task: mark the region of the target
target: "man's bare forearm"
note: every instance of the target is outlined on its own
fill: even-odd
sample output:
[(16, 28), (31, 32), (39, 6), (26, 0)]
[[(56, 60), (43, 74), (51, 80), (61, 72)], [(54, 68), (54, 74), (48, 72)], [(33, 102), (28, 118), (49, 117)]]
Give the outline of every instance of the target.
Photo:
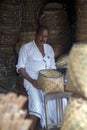
[(18, 71), (23, 77), (24, 78), (28, 81), (34, 86), (37, 87), (37, 81), (31, 78), (28, 74), (24, 68), (20, 68)]

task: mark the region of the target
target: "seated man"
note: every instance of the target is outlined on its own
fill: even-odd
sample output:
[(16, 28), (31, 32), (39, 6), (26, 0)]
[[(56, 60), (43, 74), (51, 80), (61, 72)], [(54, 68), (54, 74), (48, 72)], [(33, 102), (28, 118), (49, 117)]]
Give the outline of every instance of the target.
[[(38, 88), (37, 82), (39, 71), (43, 69), (56, 69), (55, 63), (54, 52), (52, 48), (49, 44), (46, 43), (48, 38), (48, 28), (46, 26), (42, 25), (38, 27), (36, 31), (35, 38), (34, 40), (28, 43), (27, 43), (21, 47), (19, 53), (18, 62), (16, 66), (17, 68), (17, 72), (21, 74), (23, 76), (24, 80), (24, 86), (26, 89), (28, 96), (29, 101), (28, 106), (30, 117), (33, 121), (32, 125), (31, 126), (31, 130), (35, 130), (36, 124), (38, 119), (40, 119), (41, 126), (44, 128), (46, 125), (45, 121), (44, 104), (44, 93), (40, 90)], [(48, 108), (51, 109), (51, 107)]]

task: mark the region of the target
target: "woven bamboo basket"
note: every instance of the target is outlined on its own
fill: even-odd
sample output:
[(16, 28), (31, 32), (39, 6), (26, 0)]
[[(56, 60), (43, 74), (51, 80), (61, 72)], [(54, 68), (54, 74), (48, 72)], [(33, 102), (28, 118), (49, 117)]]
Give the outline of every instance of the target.
[[(87, 35), (86, 37), (87, 31), (87, 3), (85, 4), (78, 5), (77, 11), (77, 15), (76, 28), (76, 41), (81, 41), (79, 42), (87, 41)], [(81, 1), (78, 2), (81, 3)], [(84, 0), (84, 2), (85, 2), (85, 1)], [(85, 18), (85, 19), (84, 20), (84, 18)]]
[(70, 42), (70, 38), (68, 34), (69, 34), (68, 30), (66, 33), (66, 28), (63, 28), (61, 25), (59, 28), (54, 30), (55, 29), (51, 30), (50, 31), (49, 38), (48, 39), (48, 43), (53, 47), (55, 55), (56, 58), (67, 52), (68, 49), (69, 51), (70, 46), (69, 48), (70, 45), (69, 40)]
[(2, 34), (11, 35), (15, 35), (19, 33), (21, 28), (21, 21), (22, 13), (21, 9), (22, 3), (20, 5), (19, 2), (15, 2), (14, 4), (14, 2), (10, 2), (9, 0), (9, 2), (5, 2), (3, 1), (0, 6), (0, 31)]
[(2, 43), (3, 46), (6, 45), (9, 47), (9, 45), (13, 45), (12, 46), (16, 43), (17, 39), (17, 35), (9, 35), (1, 34), (0, 32), (0, 46)]
[(48, 43), (53, 47), (55, 55), (56, 58), (60, 56), (66, 52), (68, 49), (69, 51), (70, 41), (70, 31), (68, 17), (65, 9), (64, 9), (62, 4), (54, 3), (48, 3), (44, 8), (43, 15), (39, 18), (40, 24), (44, 24), (44, 25), (48, 26), (49, 30), (50, 28), (49, 33), (50, 31), (49, 36)]
[(57, 71), (52, 69), (53, 70), (50, 69), (46, 69), (48, 70), (42, 70), (39, 72), (38, 83), (38, 88), (42, 90), (46, 93), (55, 92), (59, 92), (64, 91), (63, 77), (62, 74)]
[(87, 111), (87, 100), (80, 97), (76, 97), (75, 96), (71, 97), (66, 108), (64, 112), (63, 119), (61, 127), (61, 130), (87, 130), (87, 113), (86, 115)]
[(23, 41), (28, 42), (34, 39), (35, 37), (35, 31), (31, 31), (27, 32), (21, 32), (19, 35), (20, 40), (25, 40)]
[(67, 72), (67, 77), (66, 90), (71, 91), (71, 92), (79, 94), (84, 97), (87, 97), (87, 43), (77, 43), (79, 44), (74, 44), (72, 48), (69, 56), (69, 60)]
[(19, 51), (20, 47), (26, 43), (27, 43), (33, 40), (34, 38), (35, 40), (35, 31), (32, 31), (28, 32), (21, 32), (19, 36), (20, 40), (20, 41), (16, 43), (16, 47), (15, 48), (17, 53), (19, 53)]
[(37, 21), (38, 17), (37, 19), (38, 15), (38, 12), (40, 9), (44, 4), (44, 0), (27, 0), (25, 1), (24, 2), (24, 8), (23, 12), (22, 25), (22, 31), (31, 31), (33, 30), (31, 29), (36, 30), (37, 25)]
[(58, 10), (63, 8), (63, 5), (59, 3), (53, 2), (55, 3), (49, 3), (45, 6), (45, 10)]
[(57, 68), (67, 68), (68, 64), (68, 56), (69, 58), (68, 54), (65, 54), (61, 56), (57, 59), (56, 64)]
[(86, 26), (82, 27), (78, 25), (76, 31), (76, 40), (79, 42), (83, 42), (87, 41), (87, 30)]

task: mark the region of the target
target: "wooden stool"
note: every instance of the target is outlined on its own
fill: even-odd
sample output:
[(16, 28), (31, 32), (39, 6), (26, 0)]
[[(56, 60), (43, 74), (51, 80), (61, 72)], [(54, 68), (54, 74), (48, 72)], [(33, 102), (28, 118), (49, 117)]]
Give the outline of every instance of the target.
[[(58, 92), (56, 93), (49, 93), (45, 95), (44, 99), (45, 107), (46, 121), (46, 130), (51, 129), (49, 128), (56, 130), (56, 129), (59, 130), (60, 129), (62, 120), (64, 108), (63, 103), (62, 99), (63, 101), (63, 98), (68, 100), (65, 101), (68, 101), (71, 95), (71, 93), (67, 92)], [(48, 101), (50, 101), (51, 100), (55, 100), (56, 105), (55, 103), (56, 107), (56, 122), (50, 123), (49, 124), (49, 120), (48, 111), (49, 113), (48, 108), (48, 104), (47, 106)], [(61, 121), (58, 120), (59, 118), (60, 120)]]

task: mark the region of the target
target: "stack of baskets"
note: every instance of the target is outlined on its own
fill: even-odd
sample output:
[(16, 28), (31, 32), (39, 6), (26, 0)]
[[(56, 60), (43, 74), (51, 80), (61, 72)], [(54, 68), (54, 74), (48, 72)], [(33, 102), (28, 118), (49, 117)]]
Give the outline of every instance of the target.
[(71, 39), (70, 35), (70, 31), (68, 17), (66, 10), (63, 6), (62, 4), (54, 2), (46, 4), (44, 8), (43, 15), (39, 18), (40, 24), (46, 24), (44, 25), (48, 26), (49, 30), (49, 36), (48, 43), (53, 47), (55, 55), (55, 57), (59, 57), (60, 56), (68, 50), (70, 46), (70, 39), (71, 41), (70, 37)]
[(43, 90), (45, 93), (58, 92), (64, 91), (63, 77), (61, 73), (60, 74), (57, 70), (51, 69), (53, 70), (49, 69), (46, 69), (48, 70), (41, 70), (39, 73), (38, 81), (38, 85), (39, 89)]
[(10, 76), (15, 75), (15, 65), (16, 61), (15, 48), (14, 48), (16, 43), (18, 39), (18, 33), (20, 32), (21, 26), (22, 8), (22, 0), (20, 3), (19, 0), (7, 0), (5, 1), (1, 1), (0, 4), (0, 60), (1, 58), (0, 63), (0, 76)]
[(22, 13), (23, 16), (21, 20), (22, 22), (21, 31), (19, 35), (19, 40), (16, 44), (16, 52), (18, 53), (19, 52), (19, 48), (24, 44), (28, 42), (29, 42), (35, 38), (35, 33), (38, 23), (38, 13), (40, 9), (44, 4), (44, 0), (25, 0), (23, 4), (24, 7), (22, 12), (23, 14)]
[(87, 1), (86, 0), (82, 1), (84, 0), (80, 0), (79, 2), (78, 0), (77, 7), (78, 7), (77, 10), (77, 15), (76, 28), (76, 39), (78, 42), (82, 42), (87, 41)]
[(75, 43), (72, 48), (69, 55), (69, 60), (67, 72), (67, 77), (66, 90), (72, 93), (72, 96), (67, 107), (65, 113), (64, 111), (64, 116), (62, 124), (61, 130), (72, 130), (70, 129), (77, 130), (86, 130), (87, 128), (87, 113), (86, 115), (87, 111), (87, 43)]
[(44, 5), (44, 0), (24, 0), (24, 8), (23, 12), (22, 25), (22, 32), (24, 32), (35, 31), (37, 26), (37, 17), (39, 9)]

